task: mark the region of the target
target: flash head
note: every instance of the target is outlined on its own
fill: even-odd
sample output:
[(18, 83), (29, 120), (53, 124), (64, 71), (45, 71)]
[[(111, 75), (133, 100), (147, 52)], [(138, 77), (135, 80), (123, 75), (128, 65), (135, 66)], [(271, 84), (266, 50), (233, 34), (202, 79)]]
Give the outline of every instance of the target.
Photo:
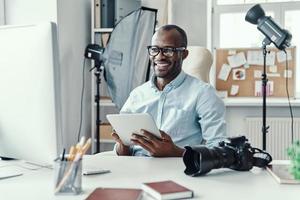
[(247, 12), (245, 19), (245, 20), (253, 24), (258, 24), (258, 20), (263, 17), (265, 17), (265, 13), (261, 6), (258, 4), (254, 6)]
[(84, 55), (86, 58), (96, 60), (94, 61), (98, 62), (102, 61), (102, 55), (104, 52), (104, 48), (99, 45), (95, 44), (89, 44), (85, 49), (85, 53)]
[(253, 6), (247, 13), (245, 17), (246, 21), (253, 24), (257, 24), (257, 29), (265, 35), (269, 42), (270, 43), (272, 42), (278, 49), (283, 50), (291, 45), (291, 41), (292, 37), (288, 30), (283, 29), (269, 16), (265, 16), (265, 12), (259, 4)]

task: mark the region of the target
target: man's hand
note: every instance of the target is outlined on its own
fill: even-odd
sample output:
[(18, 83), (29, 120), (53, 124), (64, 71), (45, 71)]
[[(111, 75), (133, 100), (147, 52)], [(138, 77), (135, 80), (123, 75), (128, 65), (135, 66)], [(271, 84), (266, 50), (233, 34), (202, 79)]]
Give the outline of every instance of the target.
[(131, 140), (134, 144), (139, 145), (146, 150), (149, 151), (150, 155), (156, 157), (182, 157), (184, 152), (184, 149), (180, 148), (174, 144), (170, 136), (164, 132), (160, 130), (161, 136), (161, 138), (156, 137), (156, 136), (149, 132), (145, 130), (141, 130), (140, 134), (136, 134), (134, 133)]
[(125, 155), (130, 155), (130, 147), (124, 144), (116, 132), (114, 132), (111, 134), (113, 138), (117, 143), (116, 151), (118, 155), (122, 155), (127, 156)]

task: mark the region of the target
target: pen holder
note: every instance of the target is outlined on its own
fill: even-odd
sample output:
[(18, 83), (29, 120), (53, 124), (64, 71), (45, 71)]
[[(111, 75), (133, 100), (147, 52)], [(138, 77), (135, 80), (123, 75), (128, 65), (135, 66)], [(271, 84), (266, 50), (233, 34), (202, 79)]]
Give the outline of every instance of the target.
[(71, 194), (75, 195), (81, 193), (82, 189), (82, 160), (80, 159), (77, 161), (70, 161), (58, 159), (57, 160), (56, 158), (54, 167), (55, 179), (54, 177), (55, 185), (55, 195), (66, 194)]

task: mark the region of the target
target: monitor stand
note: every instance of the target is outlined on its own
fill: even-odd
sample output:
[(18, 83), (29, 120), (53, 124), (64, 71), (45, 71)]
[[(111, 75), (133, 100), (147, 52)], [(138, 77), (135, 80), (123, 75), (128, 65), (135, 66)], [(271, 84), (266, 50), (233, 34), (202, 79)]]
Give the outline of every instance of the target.
[(10, 160), (17, 160), (14, 158), (6, 157), (0, 156), (0, 159), (3, 160), (7, 161)]

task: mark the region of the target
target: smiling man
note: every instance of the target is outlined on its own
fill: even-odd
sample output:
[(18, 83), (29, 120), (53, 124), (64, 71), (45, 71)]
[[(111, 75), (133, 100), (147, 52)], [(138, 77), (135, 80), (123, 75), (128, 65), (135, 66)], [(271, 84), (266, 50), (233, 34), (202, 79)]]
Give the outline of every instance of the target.
[(159, 28), (157, 32), (153, 35), (151, 46), (147, 46), (154, 72), (150, 80), (132, 91), (128, 99), (121, 110), (121, 112), (132, 113), (149, 113), (154, 119), (161, 133), (161, 138), (158, 138), (151, 133), (143, 130), (138, 134), (133, 134), (131, 140), (136, 145), (128, 146), (124, 145), (116, 133), (111, 134), (117, 142), (115, 149), (118, 155), (150, 156), (159, 157), (179, 157), (183, 155), (184, 151), (184, 146), (193, 146), (203, 144), (210, 146), (217, 145), (219, 141), (223, 140), (226, 135), (226, 126), (224, 118), (225, 108), (222, 100), (218, 98), (212, 86), (188, 75), (182, 71), (182, 61), (188, 56), (187, 43), (187, 37), (185, 31), (176, 25), (166, 25)]

